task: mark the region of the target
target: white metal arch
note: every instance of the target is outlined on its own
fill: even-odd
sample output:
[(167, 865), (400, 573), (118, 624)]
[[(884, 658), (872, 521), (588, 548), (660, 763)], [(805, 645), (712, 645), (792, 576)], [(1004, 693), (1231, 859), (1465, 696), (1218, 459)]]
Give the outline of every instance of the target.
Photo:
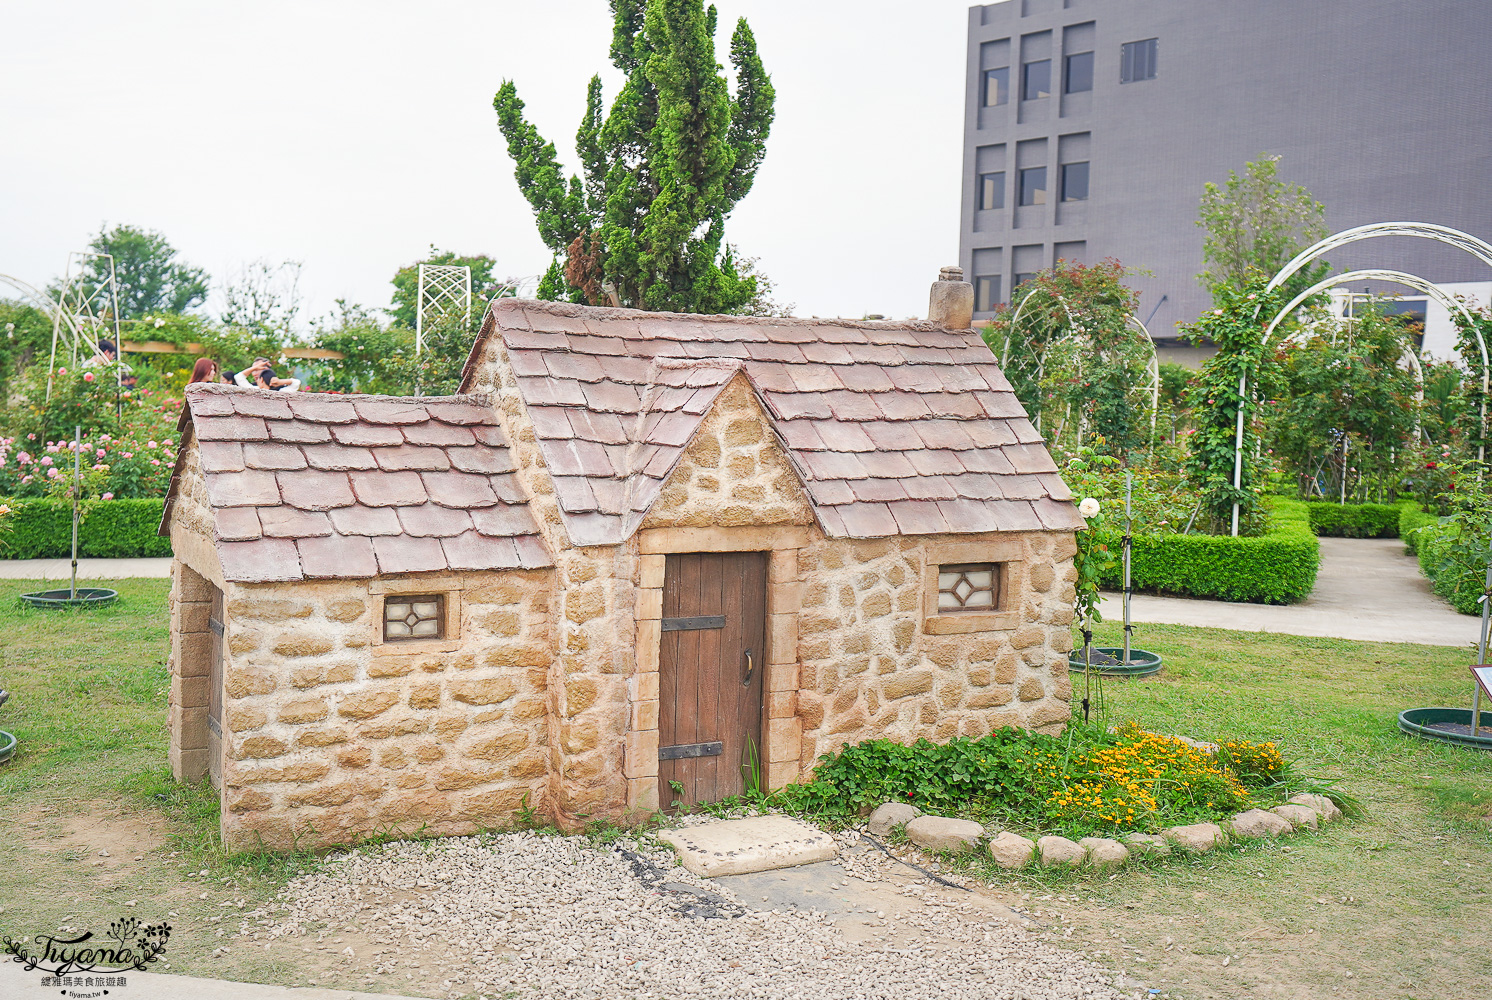
[[(1128, 314), (1126, 320), (1138, 327), (1151, 355), (1146, 367), (1151, 380), (1149, 388), (1152, 402), (1151, 413), (1150, 441), (1153, 446), (1160, 384), (1157, 354), (1153, 340), (1144, 324), (1134, 314)], [(1069, 306), (1063, 297), (1052, 292), (1043, 292), (1045, 296), (1055, 299), (1063, 308), (1068, 318), (1068, 332), (1047, 344), (1047, 349), (1056, 347), (1069, 340), (1085, 336), (1077, 331), (1077, 324)], [(1018, 323), (1028, 304), (1037, 296), (1033, 293), (1026, 296), (1020, 303), (1010, 321), (1002, 350), (1001, 361), (1002, 370), (1007, 366), (1011, 341), (1018, 327)], [(1045, 351), (1037, 355), (1037, 378), (1038, 384), (1044, 376)], [(1037, 413), (1036, 430), (1041, 432), (1041, 414)]]
[[(1401, 270), (1383, 269), (1361, 269), (1324, 278), (1291, 300), (1270, 319), (1259, 346), (1267, 349), (1276, 328), (1306, 301), (1326, 290), (1355, 281), (1387, 281), (1423, 292), (1451, 312), (1461, 312), (1482, 353), (1482, 443), (1477, 444), (1477, 461), (1486, 461), (1486, 434), (1488, 430), (1488, 391), (1492, 381), (1492, 364), (1488, 364), (1488, 347), (1479, 326), (1466, 305), (1427, 279)], [(1492, 247), (1473, 236), (1438, 225), (1422, 225), (1411, 222), (1380, 222), (1335, 234), (1298, 255), (1271, 280), (1264, 291), (1272, 291), (1326, 249), (1373, 236), (1419, 236), (1459, 246), (1492, 266)], [(1238, 377), (1238, 422), (1232, 445), (1232, 489), (1243, 489), (1243, 413), (1247, 398), (1247, 375)], [(1408, 355), (1417, 385), (1414, 401), (1418, 404), (1425, 402), (1425, 371), (1411, 350)], [(1474, 249), (1458, 240), (1441, 239), (1440, 233), (1452, 233), (1485, 250)], [(1232, 505), (1232, 534), (1238, 535), (1238, 503)], [(1419, 418), (1414, 418), (1414, 433), (1419, 437)]]
[(81, 339), (96, 352), (97, 345), (83, 328), (78, 325), (73, 316), (60, 309), (59, 304), (47, 294), (26, 282), (9, 275), (0, 273), (0, 282), (19, 292), (29, 300), (32, 305), (44, 312), (50, 321), (57, 322), (59, 317), (72, 335)]
[(1307, 264), (1325, 254), (1354, 242), (1384, 236), (1404, 236), (1430, 239), (1455, 247), (1471, 254), (1492, 268), (1492, 245), (1459, 230), (1433, 224), (1410, 222), (1386, 222), (1365, 225), (1342, 231), (1327, 237), (1302, 251), (1279, 271), (1266, 288), (1266, 292), (1276, 289)]

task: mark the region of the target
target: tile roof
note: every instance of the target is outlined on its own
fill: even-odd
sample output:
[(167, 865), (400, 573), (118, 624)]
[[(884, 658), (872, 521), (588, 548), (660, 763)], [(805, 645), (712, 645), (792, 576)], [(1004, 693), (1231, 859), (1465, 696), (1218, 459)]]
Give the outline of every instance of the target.
[(463, 372), (463, 389), (472, 385), (490, 339), (500, 336), (554, 482), (566, 528), (575, 544), (616, 544), (635, 531), (717, 396), (731, 379), (743, 373), (759, 397), (785, 453), (800, 476), (824, 531), (833, 538), (1078, 528), (1083, 524), (1052, 459), (987, 347), (975, 331), (948, 331), (922, 320), (901, 323), (663, 314), (504, 298), (495, 302)]
[[(516, 478), (505, 438), (489, 400), (481, 395), (415, 398), (301, 393), (279, 395), (222, 385), (195, 384), (187, 388), (180, 429), (195, 434), (225, 579), (240, 582), (362, 577), (405, 572), (531, 568), (553, 565)], [(187, 449), (182, 449), (167, 501), (161, 532), (166, 534)]]

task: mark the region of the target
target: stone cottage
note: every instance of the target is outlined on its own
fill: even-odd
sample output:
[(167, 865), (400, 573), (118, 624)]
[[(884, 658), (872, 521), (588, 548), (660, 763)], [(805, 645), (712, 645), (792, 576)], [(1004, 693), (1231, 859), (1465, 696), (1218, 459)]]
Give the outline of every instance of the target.
[(330, 844), (385, 830), (453, 834), (504, 824), (521, 808), (565, 824), (633, 815), (806, 778), (820, 755), (869, 737), (946, 739), (1013, 725), (1055, 732), (1069, 718), (1073, 531), (1082, 523), (1044, 445), (977, 333), (925, 321), (871, 322), (661, 314), (506, 299), (494, 303), (465, 367), (460, 396), (429, 398), (278, 394), (208, 384), (190, 387), (163, 529), (173, 539), (171, 761), (177, 777), (220, 786), (224, 841), (237, 848)]

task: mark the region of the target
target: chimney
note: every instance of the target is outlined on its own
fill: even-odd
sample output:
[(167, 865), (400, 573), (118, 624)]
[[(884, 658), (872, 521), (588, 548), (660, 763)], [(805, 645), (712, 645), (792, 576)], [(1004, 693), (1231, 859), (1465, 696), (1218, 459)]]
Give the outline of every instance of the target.
[(971, 284), (963, 280), (963, 270), (956, 265), (941, 268), (938, 280), (931, 285), (928, 319), (948, 330), (963, 330), (971, 328), (974, 303), (974, 291)]

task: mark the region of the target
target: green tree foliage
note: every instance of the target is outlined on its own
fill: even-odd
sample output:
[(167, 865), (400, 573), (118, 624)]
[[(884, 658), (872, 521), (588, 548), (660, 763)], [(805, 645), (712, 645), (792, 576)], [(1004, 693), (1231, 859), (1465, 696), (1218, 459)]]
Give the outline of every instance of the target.
[(511, 296), (517, 293), (511, 283), (494, 276), (493, 271), (497, 261), (486, 255), (460, 255), (450, 251), (441, 251), (432, 245), (427, 259), (399, 268), (392, 280), (394, 288), (389, 314), (396, 325), (412, 330), (416, 327), (418, 299), (418, 264), (466, 266), (471, 269), (473, 325), (479, 326), (487, 304), (498, 296)]
[(224, 306), (220, 319), (225, 326), (259, 336), (277, 335), (281, 338), (290, 338), (301, 304), (299, 285), (302, 263), (288, 260), (272, 266), (266, 260), (256, 260), (242, 268), (237, 277), (223, 288)]
[(1406, 354), (1414, 349), (1402, 324), (1371, 309), (1359, 309), (1350, 321), (1317, 325), (1317, 335), (1302, 343), (1290, 343), (1279, 353), (1285, 382), (1282, 400), (1264, 405), (1275, 407), (1273, 449), (1295, 469), (1302, 494), (1359, 500), (1392, 498), (1397, 484), (1397, 459), (1413, 442), (1417, 414), (1416, 381)]
[(7, 393), (11, 382), (25, 366), (40, 358), (44, 364), (49, 355), (52, 331), (52, 321), (48, 315), (31, 305), (8, 300), (0, 300), (0, 393)]
[[(998, 359), (1006, 356), (1006, 340), (1010, 348), (1005, 372), (1025, 408), (1051, 441), (1067, 437), (1100, 440), (1108, 452), (1123, 456), (1145, 446), (1150, 424), (1150, 377), (1146, 369), (1152, 353), (1142, 334), (1128, 322), (1137, 307), (1138, 295), (1123, 282), (1132, 272), (1112, 257), (1092, 267), (1065, 260), (1022, 283), (1015, 291), (1011, 307), (988, 326), (983, 335)], [(1012, 323), (1019, 311), (1019, 324)]]
[[(120, 320), (141, 319), (153, 313), (182, 313), (204, 302), (208, 291), (208, 276), (203, 269), (191, 267), (178, 261), (177, 252), (160, 232), (118, 224), (112, 230), (102, 231), (89, 244), (91, 251), (113, 255)], [(108, 261), (96, 257), (84, 258), (80, 290), (90, 296), (108, 282)]]
[[(1186, 470), (1195, 488), (1200, 491), (1205, 526), (1220, 534), (1229, 529), (1233, 504), (1239, 504), (1241, 533), (1258, 533), (1264, 525), (1259, 499), (1261, 479), (1253, 461), (1263, 424), (1261, 408), (1251, 401), (1272, 396), (1276, 386), (1272, 381), (1260, 386), (1261, 378), (1269, 379), (1276, 373), (1265, 367), (1261, 333), (1269, 318), (1286, 302), (1280, 289), (1266, 295), (1263, 290), (1268, 277), (1258, 277), (1253, 284), (1237, 285), (1228, 282), (1213, 288), (1214, 308), (1183, 329), (1196, 343), (1212, 342), (1219, 350), (1204, 366), (1187, 392), (1195, 426), (1189, 431)], [(1239, 488), (1233, 486), (1237, 421), (1242, 398), (1239, 394), (1240, 378), (1245, 378), (1249, 402), (1244, 421), (1243, 463)]]
[(493, 100), (500, 128), (508, 143), (518, 185), (534, 210), (540, 236), (556, 256), (538, 291), (541, 297), (669, 311), (736, 312), (746, 308), (758, 296), (757, 281), (745, 273), (724, 240), (724, 220), (752, 187), (774, 116), (775, 93), (745, 18), (739, 20), (731, 38), (730, 61), (735, 70), (736, 90), (733, 98), (715, 58), (716, 10), (696, 0), (611, 0), (614, 23), (611, 61), (625, 75), (625, 84), (603, 117), (600, 76), (590, 80), (585, 113), (575, 141), (584, 176), (565, 177), (554, 147), (527, 121), (513, 81), (505, 81)]
[[(1202, 249), (1206, 269), (1197, 278), (1210, 293), (1227, 282), (1239, 287), (1262, 276), (1265, 282), (1300, 251), (1327, 235), (1324, 208), (1303, 186), (1286, 184), (1277, 177), (1279, 157), (1263, 153), (1258, 160), (1245, 164), (1243, 176), (1231, 171), (1225, 184), (1206, 183), (1196, 224), (1208, 232)], [(1324, 268), (1309, 268), (1289, 284), (1293, 294), (1307, 287)]]

